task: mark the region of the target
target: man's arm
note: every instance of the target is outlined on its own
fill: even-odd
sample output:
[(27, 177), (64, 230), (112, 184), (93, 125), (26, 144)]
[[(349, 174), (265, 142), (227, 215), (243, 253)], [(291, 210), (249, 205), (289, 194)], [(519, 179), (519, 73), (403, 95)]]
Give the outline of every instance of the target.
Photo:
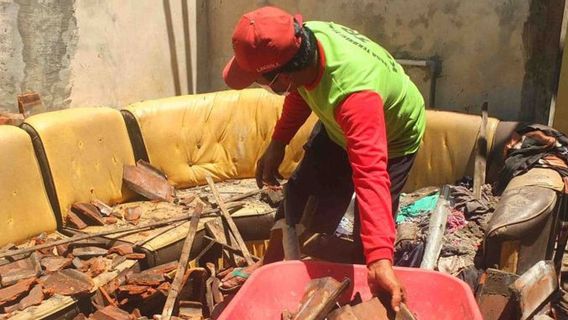
[(307, 104), (297, 91), (294, 91), (285, 97), (282, 114), (276, 124), (272, 138), (285, 144), (288, 144), (300, 128), (311, 114), (311, 110)]
[(275, 127), (271, 142), (257, 163), (256, 174), (256, 181), (259, 188), (265, 185), (274, 186), (279, 184), (278, 179), (280, 176), (278, 169), (284, 157), (285, 147), (294, 136), (309, 116), (312, 111), (297, 91), (293, 91), (285, 99), (282, 114)]
[(392, 214), (390, 190), (390, 181), (387, 169), (388, 158), (386, 128), (384, 117), (383, 102), (380, 96), (376, 92), (365, 91), (352, 94), (336, 109), (336, 119), (345, 134), (347, 145), (347, 152), (353, 172), (353, 180), (358, 202), (361, 225), (361, 236), (365, 256), (369, 271), (368, 275), (369, 285), (373, 291), (387, 291), (391, 296), (391, 304), (394, 310), (398, 312), (400, 303), (404, 298), (404, 290), (397, 278), (392, 267), (393, 251), (395, 236), (395, 226)]
[(365, 91), (350, 95), (336, 110), (336, 119), (346, 136), (348, 156), (353, 170), (353, 180), (360, 211), (361, 223), (361, 235), (367, 264), (382, 259), (392, 260), (395, 235), (395, 229), (391, 206), (390, 181), (387, 170), (388, 159), (386, 129), (384, 118), (383, 103), (381, 97), (375, 92)]

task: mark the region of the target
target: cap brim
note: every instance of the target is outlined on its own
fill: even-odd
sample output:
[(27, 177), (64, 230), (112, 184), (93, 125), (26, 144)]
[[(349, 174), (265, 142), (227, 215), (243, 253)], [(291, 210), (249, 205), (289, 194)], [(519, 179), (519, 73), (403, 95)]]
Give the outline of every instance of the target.
[(223, 77), (225, 82), (229, 87), (233, 89), (240, 90), (248, 87), (253, 84), (260, 74), (247, 71), (240, 67), (234, 57), (232, 57), (225, 67), (223, 71)]

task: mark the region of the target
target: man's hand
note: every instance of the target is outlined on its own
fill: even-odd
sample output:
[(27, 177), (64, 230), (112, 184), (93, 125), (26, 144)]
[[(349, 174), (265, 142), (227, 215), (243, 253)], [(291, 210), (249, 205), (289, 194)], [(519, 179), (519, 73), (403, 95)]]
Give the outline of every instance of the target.
[(283, 160), (285, 152), (285, 144), (276, 140), (272, 140), (264, 153), (257, 163), (256, 176), (256, 181), (259, 188), (261, 188), (266, 185), (271, 186), (279, 186), (278, 178), (282, 179), (278, 169)]
[(398, 280), (395, 274), (390, 260), (378, 260), (368, 266), (368, 282), (372, 292), (376, 293), (385, 292), (391, 295), (391, 306), (396, 313), (400, 310), (400, 303), (405, 301), (405, 290)]

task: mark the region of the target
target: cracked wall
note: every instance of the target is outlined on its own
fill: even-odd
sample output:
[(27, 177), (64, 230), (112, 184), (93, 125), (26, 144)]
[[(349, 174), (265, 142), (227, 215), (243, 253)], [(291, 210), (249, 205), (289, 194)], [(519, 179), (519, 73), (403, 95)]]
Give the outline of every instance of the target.
[(188, 47), (184, 34), (184, 26), (188, 26), (187, 7), (183, 5), (185, 0), (124, 0), (118, 1), (90, 0), (0, 0), (0, 110), (17, 111), (16, 95), (29, 91), (39, 92), (46, 107), (51, 110), (82, 106), (103, 106), (122, 107), (132, 102), (189, 93), (190, 89), (188, 74)]

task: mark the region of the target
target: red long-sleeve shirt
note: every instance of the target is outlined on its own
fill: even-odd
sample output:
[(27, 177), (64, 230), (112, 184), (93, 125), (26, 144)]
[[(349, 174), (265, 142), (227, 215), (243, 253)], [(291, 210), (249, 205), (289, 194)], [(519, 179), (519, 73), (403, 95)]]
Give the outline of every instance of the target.
[[(353, 180), (358, 202), (361, 224), (361, 236), (367, 264), (383, 259), (388, 259), (392, 261), (395, 236), (395, 227), (392, 215), (390, 188), (390, 182), (387, 170), (388, 155), (387, 146), (386, 128), (383, 109), (383, 102), (379, 94), (369, 91), (364, 91), (351, 94), (335, 109), (335, 118), (345, 135), (347, 143), (346, 147), (353, 173)], [(287, 144), (310, 115), (311, 111), (308, 105), (297, 92), (293, 92), (285, 98), (282, 115), (276, 125), (272, 138)]]

